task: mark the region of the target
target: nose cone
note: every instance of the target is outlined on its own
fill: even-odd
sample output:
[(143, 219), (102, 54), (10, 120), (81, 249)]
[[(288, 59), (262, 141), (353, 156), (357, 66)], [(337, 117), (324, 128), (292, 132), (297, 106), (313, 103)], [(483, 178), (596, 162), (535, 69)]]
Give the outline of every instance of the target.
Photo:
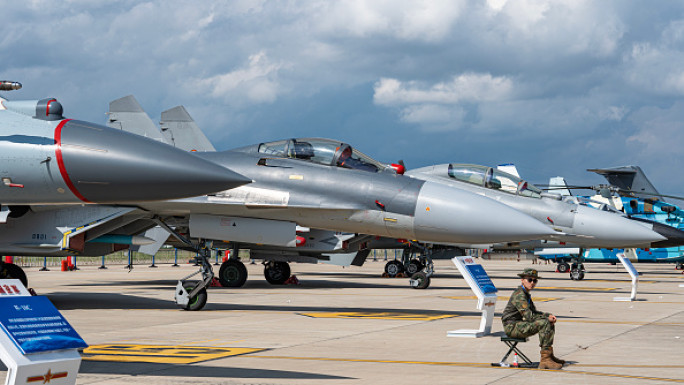
[(672, 226), (649, 220), (640, 218), (630, 218), (633, 220), (641, 222), (650, 225), (655, 232), (666, 238), (665, 240), (652, 243), (651, 246), (653, 248), (659, 248), (676, 247), (684, 245), (684, 231), (681, 230)]
[(488, 198), (453, 187), (433, 182), (425, 182), (418, 196), (414, 224), (414, 231), (418, 240), (429, 242), (476, 244), (528, 240), (546, 238), (555, 233), (552, 229), (533, 218), (508, 206)]
[(125, 132), (86, 122), (70, 120), (60, 123), (55, 132), (55, 139), (57, 143), (57, 161), (61, 175), (73, 193), (83, 201), (98, 203), (121, 203), (173, 199), (207, 194), (232, 188), (251, 182), (251, 180), (214, 163), (160, 142)]
[(572, 228), (572, 232), (576, 235), (587, 236), (585, 247), (623, 248), (628, 247), (650, 247), (652, 242), (664, 241), (666, 238), (652, 230), (652, 226), (649, 224), (632, 220), (614, 213), (598, 210), (585, 206), (579, 205)]

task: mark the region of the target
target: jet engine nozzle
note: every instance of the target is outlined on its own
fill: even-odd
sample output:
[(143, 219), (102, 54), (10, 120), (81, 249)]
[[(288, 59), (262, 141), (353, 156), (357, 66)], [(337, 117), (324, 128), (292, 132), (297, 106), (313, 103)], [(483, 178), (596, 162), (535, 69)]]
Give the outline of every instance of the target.
[(530, 216), (494, 200), (464, 190), (438, 183), (426, 181), (419, 192), (415, 214), (414, 229), (417, 239), (428, 242), (437, 242), (463, 244), (481, 244), (539, 239), (546, 238), (555, 233), (552, 229)]
[(58, 125), (54, 135), (57, 146), (57, 161), (61, 175), (72, 193), (84, 202), (103, 203), (121, 203), (173, 199), (201, 195), (225, 190), (249, 183), (251, 180), (226, 168), (192, 154), (157, 141), (122, 131), (86, 122), (73, 120), (65, 120)]

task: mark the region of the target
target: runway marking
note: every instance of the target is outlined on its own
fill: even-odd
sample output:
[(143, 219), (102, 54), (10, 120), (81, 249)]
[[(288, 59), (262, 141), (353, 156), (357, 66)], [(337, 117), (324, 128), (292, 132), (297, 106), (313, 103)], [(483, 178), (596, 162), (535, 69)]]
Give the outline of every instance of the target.
[(577, 291), (610, 291), (617, 290), (617, 288), (611, 288), (591, 287), (536, 287), (536, 290), (554, 290)]
[(314, 318), (337, 318), (372, 319), (399, 320), (424, 321), (429, 321), (454, 317), (458, 317), (460, 315), (450, 314), (444, 314), (438, 315), (409, 313), (391, 312), (315, 312), (313, 313), (298, 313), (296, 314)]
[(313, 357), (264, 356), (262, 355), (254, 355), (250, 358), (280, 359), (289, 360), (304, 360), (319, 361), (342, 362), (384, 363), (393, 364), (410, 364), (463, 367), (486, 368), (497, 370), (523, 370), (546, 371), (564, 375), (577, 374), (604, 377), (613, 377), (631, 379), (638, 379), (667, 382), (684, 383), (684, 379), (643, 376), (575, 370), (571, 368), (592, 367), (619, 368), (642, 368), (647, 369), (669, 368), (673, 369), (684, 368), (684, 365), (631, 365), (589, 364), (585, 365), (579, 364), (574, 364), (564, 367), (563, 370), (558, 370), (527, 368), (495, 367), (489, 363), (463, 362), (441, 362), (419, 361), (391, 360), (365, 359), (335, 358)]
[(165, 363), (184, 364), (194, 363), (226, 357), (252, 353), (266, 350), (267, 349), (245, 348), (232, 348), (210, 347), (186, 346), (145, 345), (123, 344), (106, 344), (104, 345), (93, 345), (83, 351), (83, 360), (98, 361), (129, 362)]
[[(532, 299), (536, 302), (545, 302), (558, 300), (563, 298), (557, 297), (535, 297)], [(475, 296), (446, 296), (442, 298), (459, 300), (468, 299), (479, 299)], [(504, 296), (497, 296), (497, 300), (506, 301), (508, 301), (510, 297)]]

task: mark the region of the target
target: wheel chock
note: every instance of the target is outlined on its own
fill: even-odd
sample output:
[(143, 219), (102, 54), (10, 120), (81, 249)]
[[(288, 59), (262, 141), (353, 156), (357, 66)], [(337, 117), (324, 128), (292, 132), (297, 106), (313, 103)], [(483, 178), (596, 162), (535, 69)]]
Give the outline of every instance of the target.
[(217, 278), (213, 277), (211, 282), (209, 286), (212, 287), (222, 287), (221, 283), (220, 282)]
[(286, 280), (283, 284), (286, 285), (300, 285), (300, 283), (298, 279), (295, 275), (292, 275), (291, 277)]

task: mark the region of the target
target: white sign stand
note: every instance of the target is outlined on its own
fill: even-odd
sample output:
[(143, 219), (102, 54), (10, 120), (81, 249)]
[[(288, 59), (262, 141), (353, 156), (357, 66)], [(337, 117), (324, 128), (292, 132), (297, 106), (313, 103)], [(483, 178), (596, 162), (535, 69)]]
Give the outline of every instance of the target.
[(635, 301), (636, 299), (638, 280), (638, 273), (637, 271), (629, 259), (625, 257), (624, 253), (619, 253), (615, 256), (618, 258), (632, 278), (632, 288), (630, 297), (614, 297), (614, 301)]
[[(23, 354), (8, 335), (0, 329), (0, 359), (7, 366), (8, 370), (5, 385), (33, 385), (51, 383), (62, 385), (74, 385), (81, 362), (81, 357), (77, 349), (68, 349), (41, 353)], [(7, 294), (7, 290), (3, 290), (6, 294), (0, 293), (0, 296), (10, 296), (19, 297), (30, 296), (30, 294), (18, 279), (2, 279), (0, 283), (0, 287), (9, 287), (19, 289)]]
[[(453, 337), (461, 337), (478, 338), (490, 334), (491, 330), (497, 297), (495, 286), (492, 291), (487, 290), (486, 294), (482, 286), (483, 280), (488, 281), (491, 285), (491, 281), (480, 265), (475, 263), (472, 257), (456, 257), (451, 260), (456, 266), (477, 297), (478, 299), (477, 309), (482, 311), (482, 315), (479, 329), (475, 330), (471, 329), (465, 329), (448, 331), (446, 336)], [(478, 270), (485, 275), (473, 276), (473, 270)]]

